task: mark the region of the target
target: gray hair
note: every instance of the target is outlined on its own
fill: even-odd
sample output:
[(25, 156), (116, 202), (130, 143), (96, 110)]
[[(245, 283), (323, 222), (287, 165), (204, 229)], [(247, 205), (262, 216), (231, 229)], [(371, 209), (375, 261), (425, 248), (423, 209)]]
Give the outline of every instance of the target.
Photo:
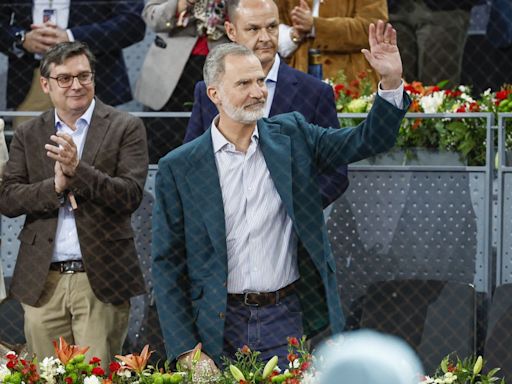
[(248, 47), (234, 43), (227, 43), (223, 44), (220, 44), (210, 51), (206, 59), (203, 70), (203, 76), (206, 86), (215, 85), (217, 84), (221, 77), (225, 72), (225, 58), (230, 55), (239, 56), (254, 56), (254, 53)]
[(60, 65), (64, 63), (68, 59), (76, 56), (85, 55), (89, 62), (92, 72), (94, 72), (96, 60), (94, 55), (86, 44), (78, 41), (72, 42), (65, 42), (55, 45), (46, 52), (43, 57), (40, 64), (40, 70), (41, 76), (48, 78), (50, 75), (50, 68), (51, 64)]

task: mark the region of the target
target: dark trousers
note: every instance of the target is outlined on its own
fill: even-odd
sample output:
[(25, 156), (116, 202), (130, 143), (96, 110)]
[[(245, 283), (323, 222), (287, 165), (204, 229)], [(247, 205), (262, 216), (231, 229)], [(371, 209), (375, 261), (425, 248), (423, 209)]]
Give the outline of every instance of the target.
[(266, 362), (276, 354), (279, 358), (279, 367), (283, 370), (288, 367), (287, 357), (288, 353), (287, 344), (287, 337), (301, 337), (303, 333), (301, 305), (297, 295), (293, 294), (279, 301), (277, 304), (259, 307), (247, 306), (241, 302), (229, 300), (226, 312), (224, 339), (224, 354), (229, 357), (233, 357), (236, 351), (246, 345), (252, 350), (261, 351), (260, 357)]

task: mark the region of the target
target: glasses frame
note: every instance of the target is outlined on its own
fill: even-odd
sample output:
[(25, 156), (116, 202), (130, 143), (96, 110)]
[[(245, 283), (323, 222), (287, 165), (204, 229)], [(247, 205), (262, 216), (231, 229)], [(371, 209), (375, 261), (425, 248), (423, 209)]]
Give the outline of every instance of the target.
[[(77, 75), (60, 75), (56, 77), (48, 76), (49, 79), (53, 79), (57, 81), (58, 86), (61, 88), (69, 88), (73, 85), (75, 77), (82, 86), (91, 84), (94, 82), (95, 72), (89, 71), (84, 71), (86, 72), (82, 72)], [(61, 83), (59, 80), (59, 76), (70, 76), (72, 79), (69, 85), (65, 86), (61, 85)], [(91, 75), (90, 81), (88, 80), (85, 82), (80, 81), (79, 76), (85, 74), (87, 74), (86, 73)]]

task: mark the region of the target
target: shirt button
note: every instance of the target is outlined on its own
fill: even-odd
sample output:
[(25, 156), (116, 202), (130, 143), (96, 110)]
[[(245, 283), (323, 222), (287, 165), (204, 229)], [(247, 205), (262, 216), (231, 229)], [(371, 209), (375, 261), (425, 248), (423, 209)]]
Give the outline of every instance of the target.
[(219, 317), (220, 319), (224, 319), (225, 318), (225, 314), (223, 312), (219, 312)]
[(48, 242), (51, 243), (53, 242), (53, 238), (49, 237), (51, 238), (48, 238)]

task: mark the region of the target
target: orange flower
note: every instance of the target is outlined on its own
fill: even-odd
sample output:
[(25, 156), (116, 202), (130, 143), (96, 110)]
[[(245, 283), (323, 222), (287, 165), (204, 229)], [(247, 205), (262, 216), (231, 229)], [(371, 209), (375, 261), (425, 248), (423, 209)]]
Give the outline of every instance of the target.
[(143, 349), (140, 354), (133, 353), (135, 354), (129, 354), (125, 356), (120, 355), (116, 355), (115, 357), (125, 363), (128, 368), (140, 374), (144, 370), (151, 355), (154, 351), (149, 352), (149, 345), (145, 345)]
[(55, 341), (53, 341), (54, 349), (55, 349), (55, 353), (57, 357), (64, 366), (73, 358), (78, 355), (84, 355), (89, 349), (89, 347), (82, 347), (68, 344), (62, 337), (59, 337), (59, 344)]

